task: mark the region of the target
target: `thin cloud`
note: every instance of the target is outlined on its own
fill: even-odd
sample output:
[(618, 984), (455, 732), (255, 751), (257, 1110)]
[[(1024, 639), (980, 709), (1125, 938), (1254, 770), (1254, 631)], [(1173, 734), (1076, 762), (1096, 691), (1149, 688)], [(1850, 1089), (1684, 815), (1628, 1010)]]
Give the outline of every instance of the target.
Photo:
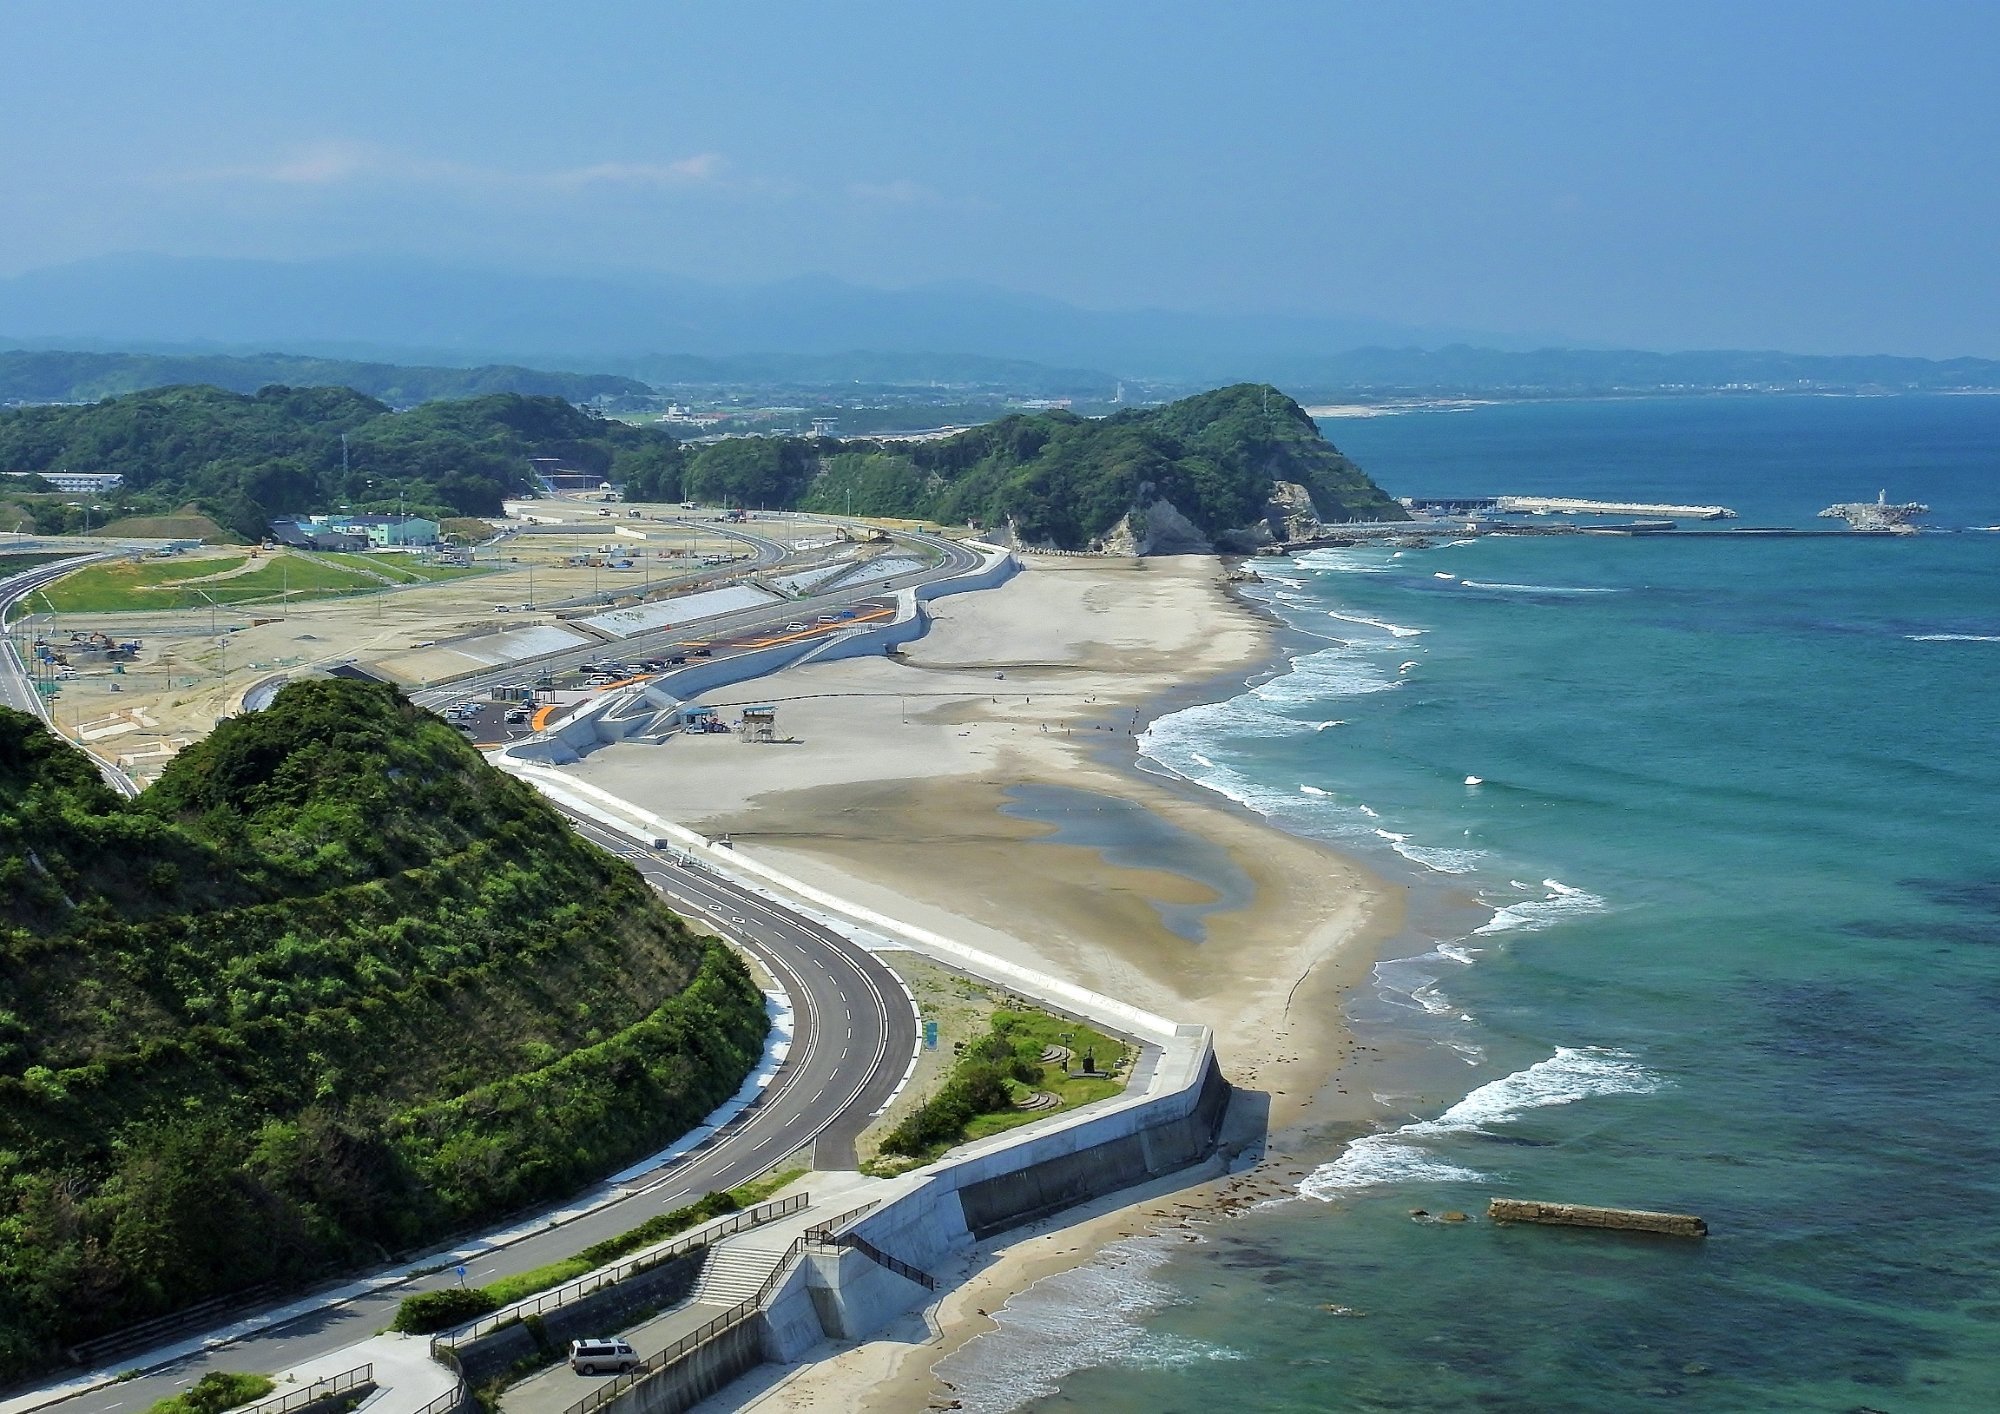
[(257, 185), (329, 188), (367, 184), (418, 184), (490, 191), (573, 191), (595, 186), (664, 189), (718, 185), (728, 164), (720, 154), (709, 152), (663, 162), (608, 161), (565, 168), (539, 169), (504, 168), (429, 159), (355, 143), (335, 141), (301, 147), (270, 161), (191, 170), (171, 175), (166, 180), (175, 185)]
[(556, 185), (576, 187), (598, 184), (634, 186), (681, 186), (714, 182), (721, 177), (726, 161), (717, 153), (702, 153), (681, 160), (665, 163), (606, 162), (547, 174), (545, 179)]

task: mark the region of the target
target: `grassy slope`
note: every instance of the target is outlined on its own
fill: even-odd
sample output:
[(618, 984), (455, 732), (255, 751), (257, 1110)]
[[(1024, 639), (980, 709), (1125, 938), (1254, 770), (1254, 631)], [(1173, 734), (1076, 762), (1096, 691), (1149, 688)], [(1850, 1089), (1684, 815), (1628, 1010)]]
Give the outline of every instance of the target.
[(682, 1132), (734, 1089), (758, 1050), (765, 1025), (761, 998), (733, 954), (693, 937), (628, 867), (584, 843), (525, 787), (491, 769), (448, 727), (378, 685), (313, 681), (288, 687), (269, 711), (223, 724), (132, 805), (110, 796), (81, 756), (17, 713), (0, 715), (0, 1248), (0, 1379), (38, 1367), (63, 1343), (221, 1291), (269, 1280), (292, 1281), (569, 1190)]
[(130, 561), (89, 566), (56, 582), (33, 601), (37, 609), (50, 608), (63, 613), (200, 608), (212, 601), (221, 605), (300, 601), (375, 592), (396, 584), (420, 584), (487, 572), (480, 569), (381, 562), (355, 555), (286, 552), (247, 572), (225, 579), (208, 578), (244, 564), (244, 558), (223, 559)]

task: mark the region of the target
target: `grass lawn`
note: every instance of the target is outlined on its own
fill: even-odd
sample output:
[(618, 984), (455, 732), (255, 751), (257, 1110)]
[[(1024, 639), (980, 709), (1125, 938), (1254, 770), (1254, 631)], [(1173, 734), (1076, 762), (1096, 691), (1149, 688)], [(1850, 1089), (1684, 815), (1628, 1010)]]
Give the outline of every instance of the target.
[[(1038, 1011), (1001, 1008), (993, 1011), (991, 1033), (961, 1046), (962, 1056), (927, 1099), (885, 1136), (881, 1153), (862, 1164), (862, 1172), (887, 1177), (931, 1161), (952, 1147), (1071, 1111), (1076, 1107), (1117, 1095), (1124, 1090), (1134, 1049), (1126, 1043), (1086, 1024)], [(954, 1111), (953, 1091), (965, 1093), (966, 1078), (983, 1070), (992, 1074), (994, 1050), (1027, 1065), (1019, 1074), (1008, 1075), (1000, 1092), (1007, 1102), (968, 1116), (962, 1106)], [(1080, 1072), (1087, 1055), (1096, 1069), (1093, 1075), (1067, 1073), (1063, 1062), (1043, 1063), (1039, 1058), (1044, 1049), (1069, 1047), (1072, 1068)], [(1058, 1097), (1063, 1104), (1053, 1109), (1017, 1110), (1011, 1105), (1043, 1090)], [(905, 1126), (917, 1126), (914, 1139), (898, 1137)], [(907, 1143), (921, 1144), (918, 1153), (890, 1147)]]
[(1013, 1036), (1031, 1041), (1038, 1048), (1063, 1045), (1063, 1035), (1068, 1035), (1075, 1066), (1080, 1068), (1087, 1052), (1099, 1071), (1112, 1071), (1109, 1078), (1095, 1078), (1078, 1075), (1066, 1077), (1061, 1063), (1045, 1066), (1043, 1079), (1036, 1085), (1021, 1090), (1040, 1089), (1057, 1095), (1065, 1102), (1059, 1111), (1006, 1111), (976, 1116), (966, 1127), (965, 1140), (975, 1140), (1123, 1092), (1131, 1050), (1127, 1044), (1079, 1022), (1039, 1012), (1004, 1010), (995, 1013), (995, 1027), (1005, 1027)]
[[(224, 579), (209, 578), (243, 566), (247, 555), (180, 560), (145, 559), (90, 566), (62, 579), (45, 591), (50, 608), (65, 613), (199, 608), (210, 603), (232, 605), (291, 602), (376, 592), (395, 585), (414, 585), (485, 572), (479, 569), (378, 561), (354, 554), (285, 553), (271, 556), (253, 570)], [(43, 595), (36, 595), (35, 606), (42, 607)]]
[(243, 564), (248, 556), (234, 553), (230, 556), (183, 559), (140, 559), (94, 564), (64, 577), (33, 597), (36, 609), (50, 608), (58, 612), (112, 612), (137, 608), (179, 608), (183, 600), (197, 604), (203, 601), (188, 591), (168, 588), (178, 582), (224, 572)]
[(417, 584), (443, 581), (487, 572), (487, 567), (474, 566), (468, 567), (424, 564), (410, 557), (395, 555), (375, 556), (357, 553), (327, 552), (314, 557), (367, 573), (371, 571), (399, 584)]

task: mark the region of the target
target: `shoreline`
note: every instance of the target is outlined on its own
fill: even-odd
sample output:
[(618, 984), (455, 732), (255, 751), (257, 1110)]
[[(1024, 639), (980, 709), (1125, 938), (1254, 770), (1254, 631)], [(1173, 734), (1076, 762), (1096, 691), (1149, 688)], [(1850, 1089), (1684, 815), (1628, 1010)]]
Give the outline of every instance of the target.
[[(1004, 589), (951, 601), (941, 632), (908, 647), (906, 661), (858, 660), (789, 672), (756, 695), (801, 724), (803, 750), (709, 742), (606, 749), (576, 772), (851, 900), (1216, 1031), (1219, 1059), (1253, 1113), (1268, 1106), (1266, 1146), (1254, 1167), (1234, 1175), (1196, 1170), (1068, 1212), (978, 1246), (919, 1328), (902, 1322), (880, 1337), (773, 1375), (748, 1402), (711, 1407), (922, 1409), (938, 1389), (934, 1365), (996, 1325), (988, 1314), (1044, 1276), (1086, 1264), (1107, 1245), (1199, 1211), (1224, 1213), (1243, 1202), (1287, 1195), (1311, 1165), (1287, 1158), (1305, 1132), (1370, 1132), (1381, 1107), (1350, 1076), (1359, 1056), (1340, 1003), (1405, 936), (1408, 887), (1334, 847), (1290, 832), (1237, 802), (1142, 759), (1139, 732), (1174, 711), (1237, 697), (1246, 686), (1283, 673), (1297, 652), (1288, 624), (1223, 582), (1224, 561), (1208, 556), (1162, 562), (1038, 562)], [(1146, 825), (1253, 883), (1253, 899), (1224, 905), (1208, 871), (1111, 857), (1103, 844), (1062, 840), (1056, 823), (1010, 808), (1010, 788), (1040, 785), (1099, 799), (1100, 813), (1144, 812)], [(1213, 909), (1192, 941), (1160, 925), (1170, 908), (1207, 902)]]

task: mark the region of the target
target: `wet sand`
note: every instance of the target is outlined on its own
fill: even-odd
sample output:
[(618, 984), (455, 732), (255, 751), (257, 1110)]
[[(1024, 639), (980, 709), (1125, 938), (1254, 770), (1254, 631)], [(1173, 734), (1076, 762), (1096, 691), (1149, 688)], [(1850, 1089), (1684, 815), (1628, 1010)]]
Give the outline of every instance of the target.
[[(999, 590), (942, 600), (934, 631), (900, 656), (810, 666), (711, 695), (716, 704), (775, 703), (783, 745), (753, 745), (722, 735), (604, 749), (575, 769), (580, 776), (864, 906), (1173, 1017), (1208, 1024), (1231, 1082), (1268, 1097), (1270, 1128), (1358, 1121), (1368, 1110), (1332, 1082), (1353, 1051), (1338, 1006), (1401, 920), (1403, 891), (1343, 855), (1282, 832), (1220, 799), (1135, 770), (1134, 731), (1200, 683), (1225, 696), (1274, 655), (1272, 626), (1230, 595), (1214, 559), (1029, 559), (1027, 571)], [(1102, 1245), (1157, 1222), (1127, 1196), (1106, 1201), (1093, 1218), (1074, 1213), (985, 1247), (924, 1322), (801, 1370), (770, 1391), (768, 1407), (924, 1408), (935, 1386), (928, 1368), (985, 1323), (983, 1315), (1040, 1275), (1085, 1261)], [(1176, 1205), (1191, 1201), (1185, 1180), (1165, 1185)]]

